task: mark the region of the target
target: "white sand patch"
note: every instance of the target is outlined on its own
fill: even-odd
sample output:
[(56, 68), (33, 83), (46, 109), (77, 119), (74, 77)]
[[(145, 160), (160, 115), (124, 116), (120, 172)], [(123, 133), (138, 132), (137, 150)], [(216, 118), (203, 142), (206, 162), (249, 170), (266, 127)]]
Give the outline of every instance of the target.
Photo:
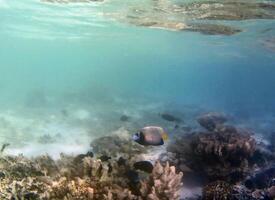
[(6, 154), (17, 155), (22, 154), (25, 156), (30, 157), (48, 154), (50, 156), (54, 159), (56, 159), (60, 158), (60, 154), (61, 152), (65, 154), (72, 155), (76, 155), (78, 154), (87, 152), (89, 149), (89, 145), (87, 144), (84, 145), (83, 143), (79, 144), (73, 143), (60, 143), (48, 144), (32, 143), (30, 144), (25, 146), (21, 148), (14, 148), (8, 149), (6, 150)]

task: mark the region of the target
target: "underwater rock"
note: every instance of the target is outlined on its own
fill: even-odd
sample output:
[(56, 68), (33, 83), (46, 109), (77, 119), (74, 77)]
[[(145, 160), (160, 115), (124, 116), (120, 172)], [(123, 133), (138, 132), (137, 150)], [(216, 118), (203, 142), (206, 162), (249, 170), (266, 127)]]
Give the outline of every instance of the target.
[(199, 32), (206, 35), (224, 35), (228, 36), (236, 34), (241, 32), (242, 30), (238, 28), (236, 28), (229, 26), (218, 24), (209, 24), (205, 23), (201, 24), (197, 23), (195, 24), (191, 24), (184, 30), (190, 31)]
[[(207, 35), (226, 35), (228, 36), (233, 35), (242, 31), (241, 29), (225, 25), (220, 24), (208, 23), (195, 23), (185, 24), (181, 22), (165, 21), (148, 21), (148, 19), (138, 19), (140, 20), (134, 19), (136, 20), (131, 20), (131, 23), (137, 26), (142, 26), (152, 28), (164, 29), (174, 31), (189, 31), (198, 32)], [(144, 21), (141, 20), (146, 20)]]
[[(210, 35), (232, 35), (243, 31), (239, 28), (236, 28), (226, 24), (221, 24), (221, 20), (235, 20), (262, 19), (275, 19), (275, 6), (274, 2), (241, 1), (239, 0), (235, 1), (231, 0), (227, 1), (201, 1), (189, 2), (177, 1), (164, 0), (160, 1), (154, 1), (148, 4), (146, 8), (138, 5), (128, 8), (128, 12), (124, 15), (119, 15), (119, 20), (138, 26), (153, 28), (164, 29), (172, 31), (192, 31)], [(205, 23), (201, 23), (204, 19)]]
[(153, 28), (161, 29), (165, 29), (173, 31), (180, 31), (185, 30), (188, 26), (185, 24), (181, 22), (165, 21), (156, 21), (148, 19), (144, 18), (146, 19), (132, 19), (131, 18), (130, 23), (135, 25), (138, 26)]
[(248, 1), (250, 2), (240, 1), (197, 1), (197, 2), (178, 4), (174, 11), (178, 13), (182, 12), (186, 12), (186, 14), (195, 19), (219, 20), (236, 20), (259, 19), (275, 19), (274, 9), (275, 11), (275, 6), (274, 2), (258, 2), (254, 1), (254, 2)]
[(127, 137), (121, 137), (118, 135), (113, 135), (111, 136), (106, 136), (96, 139), (95, 140), (91, 142), (91, 146), (95, 154), (102, 155), (107, 155), (112, 157), (115, 158), (123, 157), (129, 159), (127, 158), (132, 158), (139, 154), (145, 153), (147, 150), (140, 145), (132, 141), (130, 135), (127, 135)]
[(227, 117), (222, 113), (212, 112), (204, 114), (200, 116), (199, 116), (197, 120), (200, 125), (210, 131), (213, 131), (217, 126), (217, 125), (225, 123), (227, 121)]
[(140, 170), (145, 172), (150, 173), (152, 172), (154, 167), (151, 162), (147, 161), (137, 161), (139, 162), (135, 162), (134, 165), (133, 165), (136, 170)]

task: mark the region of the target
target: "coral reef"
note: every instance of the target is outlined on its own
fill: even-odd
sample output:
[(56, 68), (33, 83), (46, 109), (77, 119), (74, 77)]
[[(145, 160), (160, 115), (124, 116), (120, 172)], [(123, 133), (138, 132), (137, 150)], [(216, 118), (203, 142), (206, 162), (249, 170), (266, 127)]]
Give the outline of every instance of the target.
[(215, 199), (224, 200), (230, 199), (230, 195), (232, 194), (233, 189), (231, 185), (226, 182), (222, 181), (218, 181), (211, 183), (204, 187), (203, 194), (203, 199), (206, 200), (211, 200)]
[(209, 131), (195, 132), (182, 136), (168, 146), (168, 151), (174, 154), (173, 155), (175, 164), (181, 168), (181, 166), (185, 166), (203, 175), (208, 181), (221, 180), (235, 182), (241, 180), (247, 176), (255, 166), (262, 167), (267, 166), (274, 158), (271, 152), (263, 147), (257, 146), (256, 140), (252, 137), (252, 133), (246, 130), (238, 129), (233, 126), (223, 124), (226, 120), (223, 115), (215, 114), (208, 114), (198, 119), (198, 122)]
[(41, 0), (41, 2), (56, 3), (82, 3), (97, 2), (101, 2), (105, 0)]
[[(255, 141), (248, 135), (244, 135), (240, 133), (236, 132), (227, 132), (224, 134), (220, 132), (214, 132), (210, 133), (204, 133), (188, 135), (183, 137), (174, 144), (168, 147), (168, 151), (170, 151), (176, 154), (176, 157), (179, 161), (178, 165), (186, 165), (190, 168), (201, 173), (204, 173), (208, 178), (213, 179), (221, 178), (224, 179), (232, 179), (232, 177), (236, 178), (237, 180), (243, 176), (243, 173), (247, 172), (250, 166), (249, 160), (252, 158), (256, 150), (255, 147)], [(235, 180), (229, 180), (232, 181), (237, 181)], [(231, 175), (235, 174), (235, 176)]]
[(141, 182), (141, 187), (140, 191), (142, 196), (149, 200), (161, 200), (159, 199), (167, 200), (171, 199), (176, 200), (180, 198), (180, 194), (179, 193), (181, 185), (181, 181), (183, 174), (180, 172), (178, 175), (174, 166), (170, 167), (168, 162), (164, 168), (160, 163), (161, 162), (157, 162), (150, 177), (148, 181)]
[(112, 160), (105, 162), (91, 157), (90, 154), (82, 154), (81, 158), (72, 156), (62, 155), (60, 159), (56, 161), (52, 160), (49, 156), (42, 156), (32, 159), (28, 159), (22, 156), (2, 156), (0, 160), (1, 179), (0, 188), (0, 195), (1, 199), (33, 199), (46, 200), (50, 199), (61, 200), (87, 200), (91, 199), (98, 200), (111, 200), (115, 199), (120, 200), (143, 200), (147, 199), (160, 200), (179, 199), (179, 191), (181, 184), (182, 173), (177, 174), (174, 166), (170, 167), (168, 163), (164, 166), (157, 162), (151, 174), (144, 177), (142, 181), (138, 180), (135, 184), (131, 183), (128, 171), (132, 169), (128, 166), (119, 166), (116, 161)]
[(227, 117), (222, 113), (211, 112), (209, 113), (204, 114), (200, 116), (199, 116), (197, 120), (200, 125), (210, 131), (216, 130), (215, 129), (217, 125), (223, 124), (227, 121)]

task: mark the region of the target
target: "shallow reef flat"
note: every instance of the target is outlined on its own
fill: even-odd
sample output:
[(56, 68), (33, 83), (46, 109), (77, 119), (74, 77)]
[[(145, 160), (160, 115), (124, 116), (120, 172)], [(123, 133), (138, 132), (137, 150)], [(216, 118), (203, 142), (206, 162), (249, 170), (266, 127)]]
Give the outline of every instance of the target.
[(170, 30), (183, 31), (185, 30), (190, 31), (200, 32), (204, 34), (209, 34), (232, 35), (241, 32), (241, 29), (230, 25), (225, 25), (222, 23), (217, 23), (217, 21), (236, 21), (252, 19), (275, 19), (275, 6), (274, 2), (256, 2), (234, 1), (203, 1), (188, 3), (174, 3), (171, 1), (154, 1), (151, 6), (145, 8), (137, 7), (129, 9), (125, 19), (125, 21), (138, 26), (143, 26), (155, 28), (161, 28)]
[[(0, 199), (38, 199), (74, 200), (78, 199), (89, 200), (97, 199), (116, 200), (177, 200), (204, 199), (208, 200), (217, 199), (230, 199), (239, 200), (248, 199), (252, 200), (261, 199), (273, 200), (275, 185), (275, 146), (273, 134), (262, 136), (269, 142), (265, 143), (262, 139), (258, 139), (250, 129), (245, 129), (232, 124), (232, 117), (223, 113), (213, 112), (200, 113), (197, 117), (190, 120), (185, 116), (184, 120), (177, 114), (171, 112), (158, 114), (158, 118), (171, 124), (178, 123), (166, 144), (159, 147), (147, 147), (134, 142), (131, 138), (131, 133), (123, 127), (111, 134), (99, 137), (90, 142), (91, 147), (89, 151), (74, 155), (61, 153), (59, 159), (53, 159), (49, 155), (45, 155), (28, 158), (22, 155), (14, 156), (7, 155), (4, 148), (0, 157)], [(202, 193), (190, 192), (193, 188), (202, 188)], [(152, 167), (147, 171), (149, 162)], [(197, 126), (193, 125), (190, 121), (196, 122)], [(121, 123), (129, 123), (122, 120)]]
[(164, 166), (157, 162), (154, 167), (152, 173), (140, 182), (136, 182), (134, 173), (129, 166), (120, 165), (114, 160), (104, 162), (86, 155), (78, 159), (78, 157), (72, 157), (63, 155), (59, 160), (55, 161), (47, 156), (43, 156), (33, 159), (28, 159), (21, 156), (15, 157), (5, 156), (0, 159), (1, 172), (0, 195), (1, 199), (57, 199), (55, 200), (68, 199), (72, 200), (81, 199), (85, 200), (92, 199), (105, 200), (120, 199), (179, 199), (179, 192), (181, 185), (182, 173), (177, 173), (174, 166), (169, 166), (168, 163)]
[[(212, 35), (225, 35), (227, 36), (236, 34), (242, 31), (242, 28), (223, 22), (228, 21), (238, 21), (256, 19), (263, 19), (270, 20), (275, 19), (275, 3), (272, 1), (265, 1), (261, 2), (255, 1), (242, 1), (238, 0), (216, 1), (178, 2), (180, 1), (162, 0), (155, 1), (151, 0), (146, 0), (141, 2), (137, 1), (132, 1), (126, 4), (118, 1), (104, 1), (104, 7), (102, 7), (103, 15), (107, 18), (132, 25), (153, 28), (164, 29), (174, 31), (192, 31)], [(43, 0), (43, 2), (58, 3), (89, 2), (96, 2), (101, 0), (88, 1), (90, 0), (75, 0)]]
[(102, 2), (105, 0), (41, 0), (41, 2), (56, 3), (83, 3), (98, 2)]

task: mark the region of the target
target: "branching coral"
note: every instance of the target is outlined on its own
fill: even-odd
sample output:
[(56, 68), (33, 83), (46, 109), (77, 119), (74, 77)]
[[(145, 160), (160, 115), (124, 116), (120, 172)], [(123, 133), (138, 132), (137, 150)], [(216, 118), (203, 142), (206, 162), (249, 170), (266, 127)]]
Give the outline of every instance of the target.
[(164, 167), (159, 163), (161, 162), (157, 162), (154, 167), (152, 174), (150, 176), (149, 180), (141, 182), (141, 187), (140, 191), (142, 196), (149, 200), (176, 200), (180, 197), (179, 193), (181, 185), (181, 180), (183, 175), (181, 172), (177, 174), (174, 166), (169, 166), (168, 162)]

